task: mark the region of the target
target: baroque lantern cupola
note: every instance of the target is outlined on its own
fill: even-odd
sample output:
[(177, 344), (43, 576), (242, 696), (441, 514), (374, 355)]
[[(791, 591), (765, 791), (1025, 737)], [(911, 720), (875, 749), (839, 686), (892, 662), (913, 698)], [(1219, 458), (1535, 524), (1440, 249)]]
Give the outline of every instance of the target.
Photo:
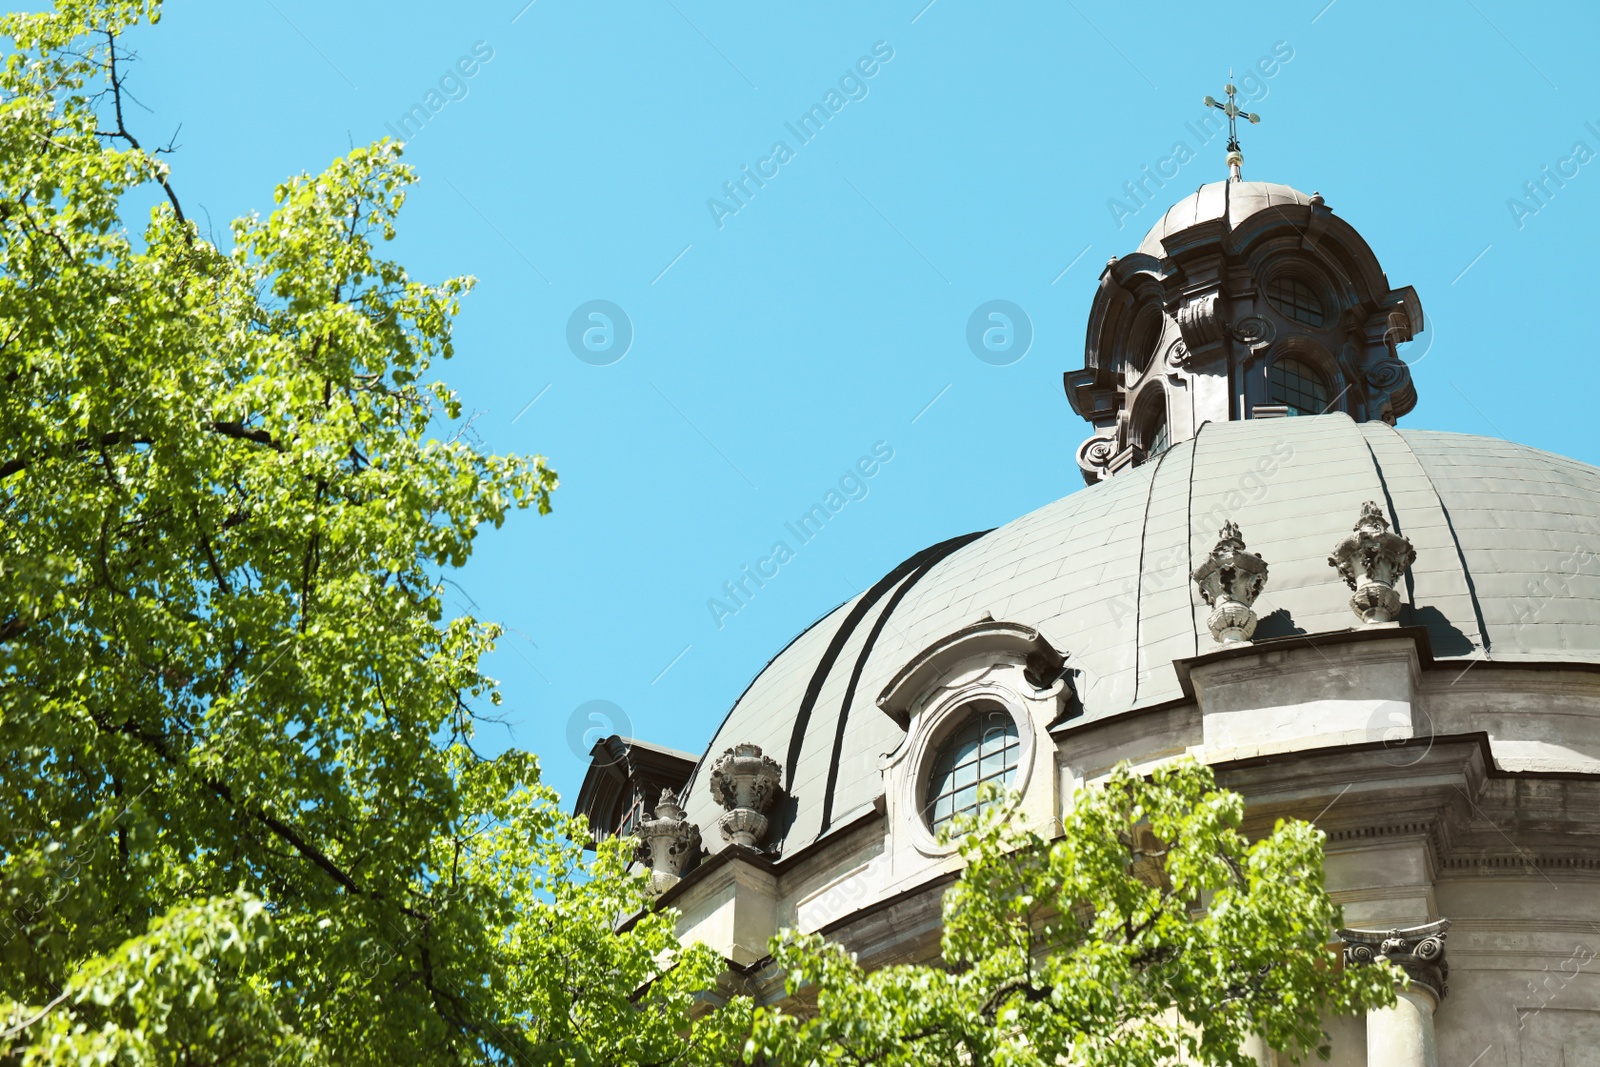
[(1230, 143), (1230, 180), (1203, 185), (1167, 211), (1133, 253), (1109, 261), (1101, 276), (1088, 321), (1084, 368), (1063, 375), (1071, 407), (1095, 428), (1077, 452), (1078, 465), (1091, 485), (1195, 436), (1203, 423), (1342, 412), (1359, 422), (1379, 420), (1392, 425), (1417, 402), (1409, 370), (1395, 350), (1424, 329), (1421, 303), (1412, 287), (1392, 289), (1376, 257), (1358, 231), (1331, 211), (1319, 193), (1305, 194), (1285, 185), (1242, 180), (1236, 139)]

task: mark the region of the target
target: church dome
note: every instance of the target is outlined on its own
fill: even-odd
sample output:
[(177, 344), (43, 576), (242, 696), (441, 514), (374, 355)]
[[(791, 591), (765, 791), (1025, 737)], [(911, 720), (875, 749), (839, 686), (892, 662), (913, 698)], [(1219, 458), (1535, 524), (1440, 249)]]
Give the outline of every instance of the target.
[(1221, 221), (1225, 232), (1237, 229), (1248, 219), (1261, 213), (1288, 206), (1311, 206), (1313, 197), (1284, 184), (1254, 181), (1220, 181), (1204, 185), (1172, 206), (1144, 237), (1137, 251), (1159, 259), (1164, 256), (1162, 239), (1205, 222)]
[[(1250, 548), (1270, 566), (1270, 580), (1254, 606), (1261, 619), (1254, 641), (1347, 630), (1358, 622), (1329, 553), (1351, 530), (1365, 501), (1375, 501), (1417, 553), (1403, 584), (1399, 625), (1425, 628), (1434, 659), (1507, 664), (1600, 664), (1600, 575), (1581, 565), (1600, 528), (1600, 470), (1550, 453), (1482, 436), (1407, 430), (1337, 414), (1205, 424), (1197, 435), (1119, 476), (1082, 489), (998, 529), (927, 549), (807, 629), (762, 670), (733, 708), (688, 782), (685, 804), (690, 820), (711, 827), (721, 813), (707, 785), (714, 757), (737, 743), (756, 744), (783, 769), (784, 806), (773, 812), (771, 842), (788, 855), (869, 811), (884, 789), (879, 760), (904, 740), (905, 729), (876, 703), (909, 661), (950, 635), (985, 618), (1036, 632), (1065, 657), (1076, 698), (1066, 713), (1081, 724), (1186, 699), (1176, 662), (1217, 650), (1191, 574), (1212, 549), (1224, 521), (1237, 522)], [(724, 848), (714, 833), (705, 835), (709, 850)]]

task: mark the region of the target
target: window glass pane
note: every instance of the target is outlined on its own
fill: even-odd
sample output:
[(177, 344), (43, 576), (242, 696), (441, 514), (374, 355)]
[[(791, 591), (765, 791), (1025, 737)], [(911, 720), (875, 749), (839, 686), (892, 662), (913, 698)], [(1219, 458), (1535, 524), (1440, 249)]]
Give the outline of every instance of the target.
[(1270, 304), (1283, 315), (1303, 325), (1318, 328), (1324, 326), (1325, 316), (1321, 301), (1312, 287), (1298, 278), (1280, 275), (1267, 284), (1266, 295)]
[(953, 775), (953, 782), (956, 787), (960, 787), (970, 785), (976, 782), (978, 775), (978, 763), (976, 759), (972, 759), (960, 763), (956, 768)]
[(1005, 767), (1006, 750), (1002, 748), (994, 748), (984, 753), (981, 760), (980, 771), (981, 776), (986, 779), (1004, 771)]
[(1324, 413), (1329, 406), (1327, 385), (1319, 372), (1302, 360), (1285, 356), (1275, 361), (1268, 370), (1269, 396), (1272, 403), (1286, 405), (1289, 415), (1311, 415)]
[(1020, 740), (1015, 722), (1008, 713), (996, 710), (975, 711), (947, 738), (932, 762), (932, 770), (926, 788), (924, 813), (935, 832), (958, 815), (972, 812), (981, 808), (977, 796), (979, 783), (991, 781), (1004, 787), (1014, 778), (1020, 751)]

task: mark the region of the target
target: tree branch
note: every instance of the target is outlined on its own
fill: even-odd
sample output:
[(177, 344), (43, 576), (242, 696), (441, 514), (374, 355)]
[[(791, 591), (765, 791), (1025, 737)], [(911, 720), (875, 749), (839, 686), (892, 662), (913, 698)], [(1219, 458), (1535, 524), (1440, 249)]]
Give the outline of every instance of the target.
[[(108, 29), (106, 33), (109, 54), (108, 69), (117, 128), (111, 135), (125, 141), (137, 151), (144, 153), (142, 146), (126, 127), (123, 114), (122, 102), (123, 90), (121, 77), (117, 70), (116, 34)], [(163, 174), (156, 178), (163, 189), (173, 208), (178, 222), (183, 225), (187, 236), (187, 220), (174, 189)]]

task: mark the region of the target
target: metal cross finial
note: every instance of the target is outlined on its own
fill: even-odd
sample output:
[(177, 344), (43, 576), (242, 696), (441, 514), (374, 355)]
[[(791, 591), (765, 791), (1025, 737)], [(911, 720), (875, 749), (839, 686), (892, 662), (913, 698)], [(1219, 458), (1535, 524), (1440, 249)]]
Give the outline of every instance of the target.
[(1223, 111), (1228, 117), (1229, 124), (1228, 159), (1231, 180), (1237, 181), (1242, 180), (1241, 173), (1243, 158), (1237, 136), (1237, 119), (1242, 117), (1252, 124), (1258, 124), (1260, 120), (1259, 114), (1243, 112), (1235, 103), (1236, 87), (1231, 83), (1232, 71), (1230, 68), (1229, 82), (1225, 87), (1227, 99), (1225, 104), (1208, 95), (1204, 99), (1204, 105)]

